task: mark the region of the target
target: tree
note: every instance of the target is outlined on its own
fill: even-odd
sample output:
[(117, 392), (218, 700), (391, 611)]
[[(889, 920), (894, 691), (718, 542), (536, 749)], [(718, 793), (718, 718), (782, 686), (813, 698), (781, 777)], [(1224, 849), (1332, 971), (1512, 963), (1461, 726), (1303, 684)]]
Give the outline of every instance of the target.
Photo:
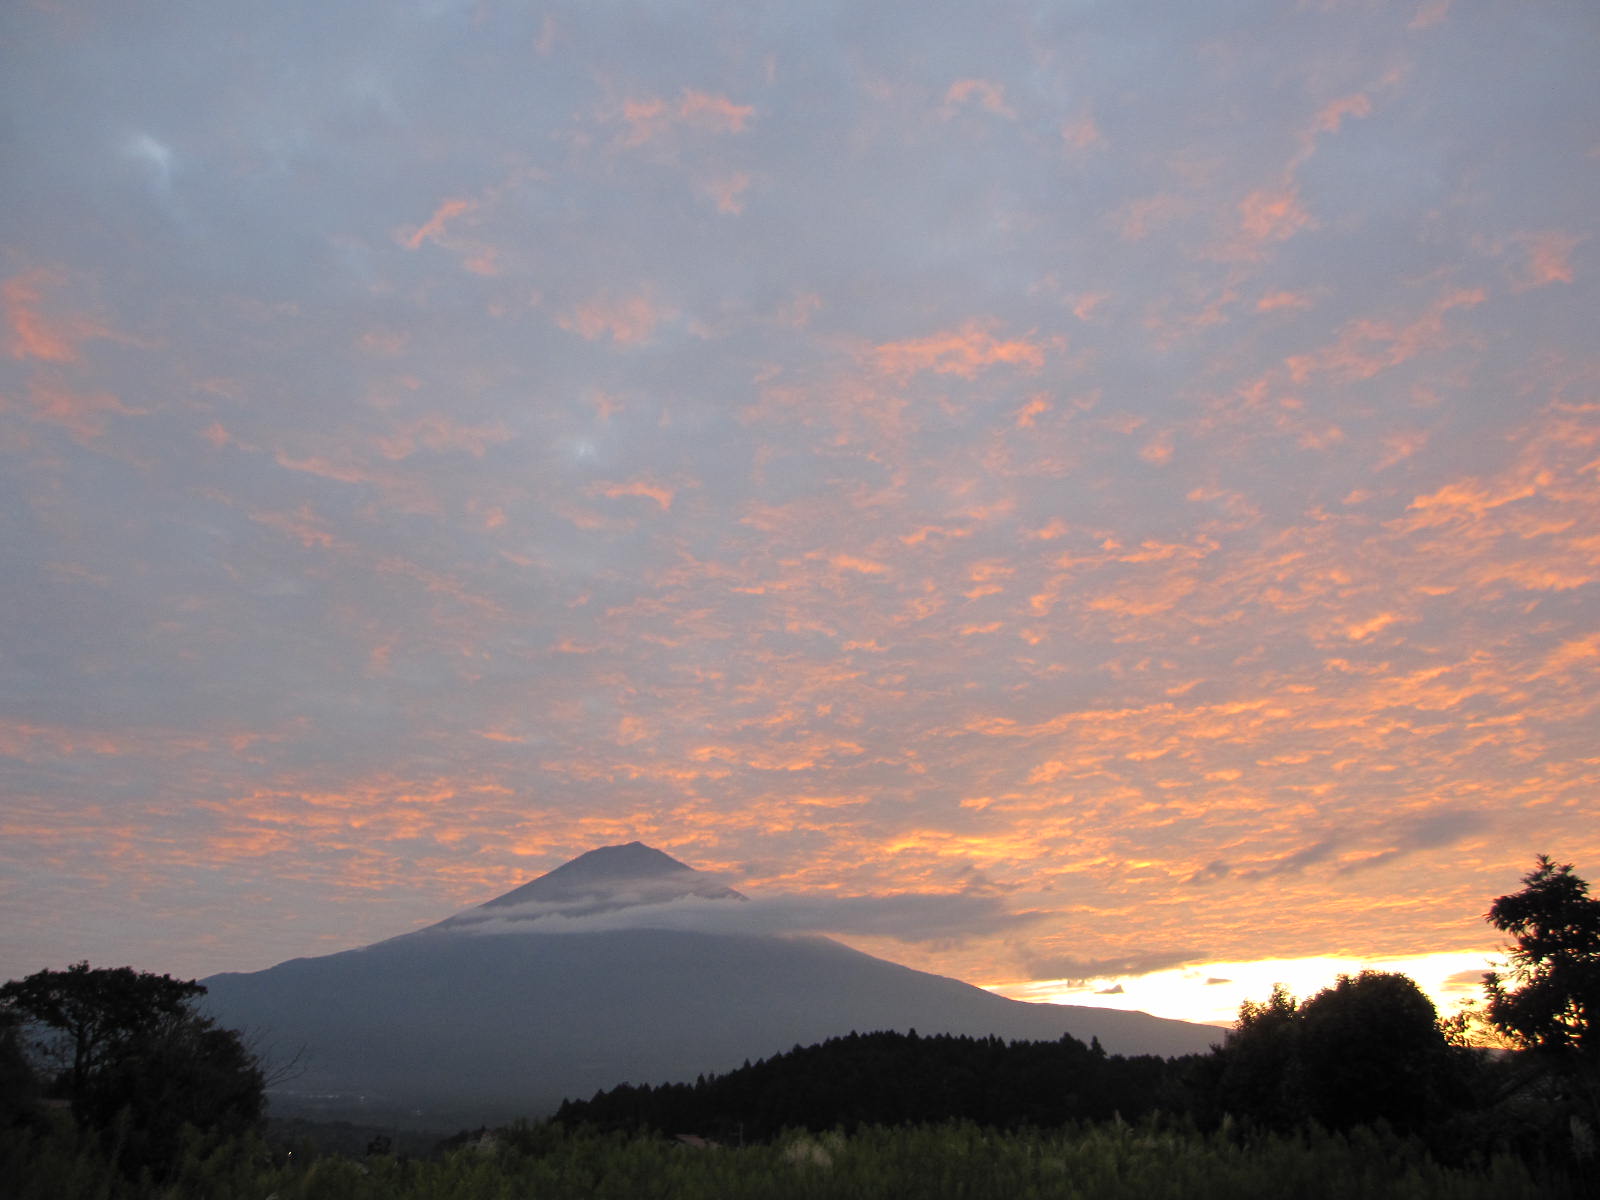
[(221, 1136), (240, 1135), (258, 1124), (264, 1108), (264, 1082), (260, 1065), (238, 1035), (202, 1016), (192, 1015), (136, 1041), (125, 1058), (95, 1077), (80, 1103), (89, 1124), (99, 1129), (113, 1126), (127, 1113), (121, 1156), (125, 1171), (149, 1166), (159, 1175), (180, 1157), (186, 1127)]
[(126, 1057), (133, 1043), (191, 1015), (188, 1005), (206, 990), (201, 984), (135, 971), (130, 967), (94, 969), (82, 961), (62, 971), (44, 970), (0, 986), (0, 1006), (37, 1033), (34, 1047), (46, 1065), (61, 1072), (60, 1086), (74, 1103), (74, 1111), (93, 1079), (110, 1065)]
[(1298, 1080), (1298, 1018), (1295, 998), (1280, 984), (1275, 984), (1266, 1002), (1243, 1001), (1236, 1026), (1221, 1046), (1215, 1049), (1207, 1072), (1219, 1109), (1272, 1127), (1289, 1127), (1305, 1118)]
[(1588, 895), (1588, 883), (1573, 873), (1572, 864), (1557, 864), (1547, 855), (1540, 855), (1533, 870), (1523, 877), (1524, 890), (1495, 899), (1485, 919), (1494, 927), (1517, 938), (1515, 945), (1507, 948), (1508, 973), (1492, 972), (1485, 976), (1489, 1021), (1517, 1045), (1538, 1052), (1567, 1066), (1593, 1073), (1600, 1065), (1600, 950), (1600, 901)]
[(1309, 1116), (1332, 1129), (1382, 1121), (1399, 1130), (1418, 1130), (1432, 1121), (1456, 1092), (1455, 1058), (1432, 1002), (1413, 980), (1402, 974), (1367, 970), (1355, 976), (1341, 975), (1335, 985), (1304, 1001), (1299, 1012), (1299, 1070)]
[(1310, 1119), (1335, 1130), (1383, 1121), (1400, 1130), (1419, 1130), (1458, 1098), (1457, 1059), (1446, 1040), (1431, 1000), (1405, 975), (1368, 970), (1356, 976), (1340, 976), (1336, 984), (1299, 1003), (1279, 984), (1264, 1003), (1244, 1002), (1236, 1028), (1199, 1071), (1198, 1082), (1216, 1109), (1272, 1127), (1289, 1129)]
[(131, 1174), (147, 1167), (160, 1174), (177, 1158), (185, 1125), (223, 1134), (241, 1131), (257, 1122), (263, 1109), (265, 1081), (260, 1063), (238, 1035), (192, 1009), (206, 989), (198, 983), (121, 968), (95, 969), (81, 962), (63, 971), (46, 970), (0, 986), (0, 1016), (28, 1031), (34, 1058), (55, 1073), (54, 1088), (70, 1100), (75, 1121), (86, 1130), (118, 1129), (122, 1167)]
[(1589, 1140), (1600, 1121), (1600, 995), (1600, 901), (1588, 895), (1588, 883), (1573, 872), (1572, 864), (1557, 864), (1547, 855), (1540, 855), (1533, 870), (1523, 877), (1523, 890), (1495, 899), (1485, 919), (1496, 928), (1515, 937), (1515, 944), (1506, 948), (1508, 971), (1486, 973), (1487, 1020), (1511, 1042), (1527, 1052), (1538, 1069), (1524, 1074), (1521, 1083), (1539, 1083), (1558, 1114), (1565, 1107), (1576, 1138), (1581, 1127)]
[(24, 1049), (21, 1022), (15, 1015), (0, 1007), (0, 1131), (26, 1119), (33, 1110), (38, 1089), (37, 1081)]

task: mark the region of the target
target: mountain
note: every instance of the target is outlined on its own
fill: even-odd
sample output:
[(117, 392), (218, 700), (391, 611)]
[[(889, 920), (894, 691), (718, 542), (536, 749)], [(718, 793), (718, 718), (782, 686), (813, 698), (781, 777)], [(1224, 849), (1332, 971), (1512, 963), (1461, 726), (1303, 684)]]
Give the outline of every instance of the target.
[(694, 897), (701, 899), (746, 899), (740, 893), (711, 881), (702, 873), (653, 848), (636, 841), (625, 845), (603, 847), (589, 852), (505, 894), (429, 928), (434, 930), (465, 929), (490, 923), (529, 922), (553, 917), (578, 918)]
[(1012, 1001), (971, 985), (884, 961), (825, 938), (661, 928), (665, 918), (691, 905), (724, 916), (745, 897), (659, 851), (633, 843), (592, 851), (514, 890), (433, 926), (355, 950), (207, 978), (207, 1007), (223, 1024), (248, 1031), (280, 1057), (303, 1045), (302, 1073), (272, 1095), (276, 1112), (319, 1108), (330, 1115), (409, 1114), (413, 1120), (471, 1123), (549, 1112), (565, 1097), (585, 1097), (618, 1084), (685, 1080), (853, 1031), (916, 1030), (1037, 1040), (1096, 1036), (1111, 1053), (1178, 1054), (1203, 1051), (1220, 1036), (1216, 1029), (1132, 1012)]

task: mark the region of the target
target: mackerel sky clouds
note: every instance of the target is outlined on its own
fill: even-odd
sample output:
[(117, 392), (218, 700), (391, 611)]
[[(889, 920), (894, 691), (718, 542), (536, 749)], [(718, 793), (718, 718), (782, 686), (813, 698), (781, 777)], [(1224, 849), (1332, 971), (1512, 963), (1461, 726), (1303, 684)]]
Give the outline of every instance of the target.
[(1600, 871), (1600, 351), (1596, 350), (1600, 15), (1577, 0), (981, 4), (59, 3), (19, 0), (0, 14), (0, 557), (0, 974), (85, 959), (198, 976), (347, 947), (440, 919), (598, 845), (640, 839), (757, 895), (811, 897), (815, 923), (873, 952), (982, 983), (1074, 979), (1136, 999), (1143, 974), (1276, 959), (1492, 950), (1480, 913), (1543, 852)]

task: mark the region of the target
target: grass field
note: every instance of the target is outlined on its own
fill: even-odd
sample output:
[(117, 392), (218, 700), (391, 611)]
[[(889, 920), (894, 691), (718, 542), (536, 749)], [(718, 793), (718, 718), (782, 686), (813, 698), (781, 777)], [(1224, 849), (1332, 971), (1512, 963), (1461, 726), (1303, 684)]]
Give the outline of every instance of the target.
[(1347, 1137), (1329, 1134), (1241, 1138), (1228, 1133), (1205, 1135), (1149, 1123), (1139, 1126), (1116, 1124), (1074, 1130), (997, 1133), (966, 1125), (863, 1130), (853, 1135), (795, 1133), (756, 1147), (696, 1149), (664, 1138), (562, 1132), (543, 1126), (513, 1128), (488, 1143), (421, 1159), (295, 1154), (254, 1139), (191, 1146), (177, 1175), (164, 1184), (117, 1182), (97, 1148), (68, 1136), (8, 1144), (0, 1164), (0, 1191), (14, 1200), (366, 1200), (691, 1200), (922, 1197), (1021, 1200), (1032, 1197), (1092, 1200), (1248, 1200), (1256, 1197), (1503, 1200), (1576, 1194), (1559, 1179), (1538, 1178), (1518, 1159), (1497, 1158), (1468, 1167), (1442, 1167), (1411, 1142), (1362, 1130)]

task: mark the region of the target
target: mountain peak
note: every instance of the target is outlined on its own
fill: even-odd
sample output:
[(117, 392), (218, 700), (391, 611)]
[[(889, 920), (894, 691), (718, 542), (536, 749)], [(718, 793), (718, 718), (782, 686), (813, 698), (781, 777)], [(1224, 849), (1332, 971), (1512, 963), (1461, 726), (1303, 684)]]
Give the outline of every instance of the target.
[(713, 876), (703, 873), (639, 841), (593, 849), (506, 893), (427, 928), (424, 933), (514, 928), (532, 933), (561, 928), (559, 923), (540, 924), (550, 918), (572, 920), (693, 898), (705, 900), (748, 899)]
[[(532, 902), (554, 902), (603, 893), (632, 882), (660, 882), (665, 878), (685, 873), (696, 876), (699, 872), (659, 850), (637, 841), (624, 844), (600, 847), (587, 852), (520, 886), (479, 906), (484, 909), (520, 905)], [(694, 890), (691, 885), (678, 894), (686, 894)]]

